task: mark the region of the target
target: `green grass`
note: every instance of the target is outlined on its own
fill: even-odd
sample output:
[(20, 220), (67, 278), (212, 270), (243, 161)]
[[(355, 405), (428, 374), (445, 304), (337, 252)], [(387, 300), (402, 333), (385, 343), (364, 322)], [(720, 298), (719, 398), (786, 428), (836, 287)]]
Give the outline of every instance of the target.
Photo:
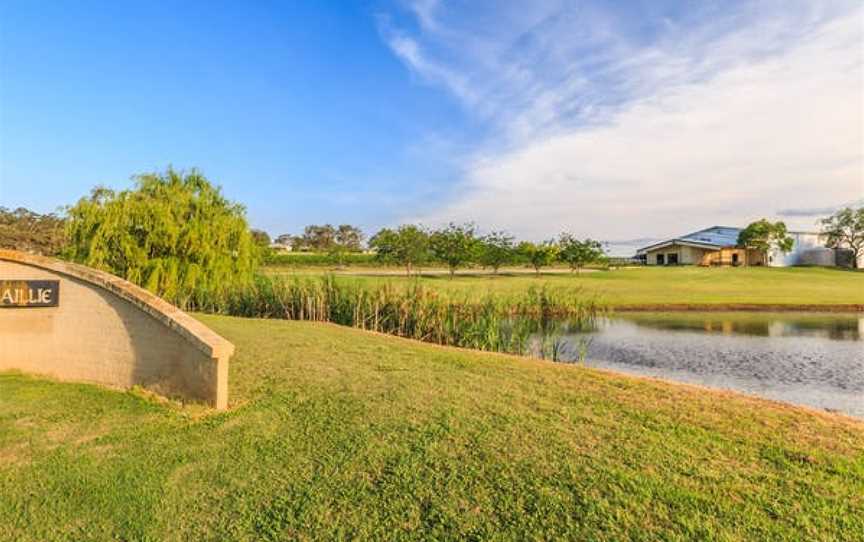
[[(679, 304), (710, 305), (743, 304), (774, 305), (819, 305), (864, 304), (864, 273), (841, 269), (821, 268), (717, 268), (683, 267), (663, 268), (648, 267), (644, 268), (630, 268), (574, 274), (557, 272), (536, 277), (529, 273), (476, 274), (460, 275), (453, 279), (440, 275), (409, 279), (403, 276), (376, 276), (376, 270), (349, 271), (340, 275), (341, 280), (352, 280), (367, 284), (416, 280), (446, 292), (465, 293), (479, 295), (491, 291), (506, 294), (527, 290), (529, 286), (545, 283), (553, 287), (581, 288), (584, 294), (599, 295), (605, 301), (614, 306), (627, 306)], [(271, 268), (270, 273), (310, 275), (324, 271), (311, 269), (292, 272)]]
[(216, 414), (199, 407), (161, 403), (140, 392), (114, 392), (94, 386), (58, 383), (9, 373), (0, 374), (0, 540), (254, 540), (362, 538), (395, 539), (587, 539), (852, 540), (864, 533), (864, 422), (731, 394), (513, 357), (451, 349), (324, 324), (203, 316), (199, 317), (237, 345), (230, 373), (231, 411)]
[(278, 253), (269, 255), (267, 259), (269, 267), (331, 267), (337, 265), (341, 262), (342, 266), (371, 265), (375, 265), (375, 254), (353, 253), (345, 253), (338, 256), (326, 253), (314, 253), (290, 252), (288, 253)]

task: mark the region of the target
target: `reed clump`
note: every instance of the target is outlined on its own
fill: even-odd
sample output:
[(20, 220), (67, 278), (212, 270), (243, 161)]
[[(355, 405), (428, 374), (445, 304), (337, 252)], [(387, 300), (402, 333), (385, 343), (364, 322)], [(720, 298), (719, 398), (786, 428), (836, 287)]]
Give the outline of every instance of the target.
[(544, 347), (537, 354), (537, 338), (546, 343), (560, 330), (563, 321), (570, 328), (589, 324), (605, 310), (597, 298), (582, 295), (581, 291), (552, 289), (547, 287), (533, 287), (519, 294), (499, 295), (488, 294), (479, 298), (440, 292), (417, 283), (397, 286), (389, 283), (372, 287), (339, 280), (332, 276), (310, 278), (259, 276), (249, 286), (232, 291), (216, 303), (202, 309), (237, 316), (327, 322), (439, 344), (480, 350), (546, 356)]

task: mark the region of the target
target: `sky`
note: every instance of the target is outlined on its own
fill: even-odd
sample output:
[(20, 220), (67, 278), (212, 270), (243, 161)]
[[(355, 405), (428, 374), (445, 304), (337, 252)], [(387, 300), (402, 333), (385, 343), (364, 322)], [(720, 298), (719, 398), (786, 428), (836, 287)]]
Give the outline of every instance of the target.
[(472, 220), (485, 231), (502, 228), (521, 238), (543, 240), (565, 231), (610, 242), (612, 252), (628, 251), (639, 244), (716, 225), (742, 226), (761, 217), (785, 221), (791, 229), (814, 230), (818, 218), (840, 207), (864, 203), (864, 6), (860, 2), (797, 0), (747, 2), (636, 0), (615, 2), (563, 0), (507, 1), (387, 0), (267, 2), (40, 2), (0, 0), (0, 205), (49, 212), (85, 197), (95, 185), (130, 188), (132, 175), (161, 170), (198, 168), (232, 199), (245, 204), (250, 223), (273, 234), (296, 233), (310, 223), (352, 223), (373, 234), (378, 228), (409, 222), (433, 226)]

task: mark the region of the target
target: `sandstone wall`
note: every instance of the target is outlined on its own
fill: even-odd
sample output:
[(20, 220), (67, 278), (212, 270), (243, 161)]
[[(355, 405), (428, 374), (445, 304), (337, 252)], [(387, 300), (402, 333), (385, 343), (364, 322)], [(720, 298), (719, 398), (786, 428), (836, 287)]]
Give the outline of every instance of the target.
[(81, 266), (12, 251), (0, 250), (0, 280), (60, 280), (58, 307), (0, 308), (0, 370), (15, 369), (65, 380), (97, 383), (113, 387), (126, 388), (139, 385), (164, 395), (202, 401), (220, 409), (227, 408), (228, 361), (233, 351), (233, 345), (190, 316), (148, 292), (114, 276)]

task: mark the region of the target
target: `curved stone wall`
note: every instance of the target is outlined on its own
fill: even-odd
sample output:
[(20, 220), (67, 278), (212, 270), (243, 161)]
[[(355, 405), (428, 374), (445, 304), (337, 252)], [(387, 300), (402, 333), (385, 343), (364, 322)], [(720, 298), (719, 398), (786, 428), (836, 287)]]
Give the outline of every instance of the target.
[(228, 400), (228, 361), (234, 350), (232, 344), (179, 309), (143, 289), (115, 276), (83, 266), (8, 250), (0, 250), (0, 281), (54, 280), (59, 282), (59, 300), (55, 307), (0, 307), (0, 370), (16, 369), (66, 380), (98, 383), (114, 387), (126, 388), (138, 385), (164, 395), (202, 401), (220, 409), (226, 408)]

